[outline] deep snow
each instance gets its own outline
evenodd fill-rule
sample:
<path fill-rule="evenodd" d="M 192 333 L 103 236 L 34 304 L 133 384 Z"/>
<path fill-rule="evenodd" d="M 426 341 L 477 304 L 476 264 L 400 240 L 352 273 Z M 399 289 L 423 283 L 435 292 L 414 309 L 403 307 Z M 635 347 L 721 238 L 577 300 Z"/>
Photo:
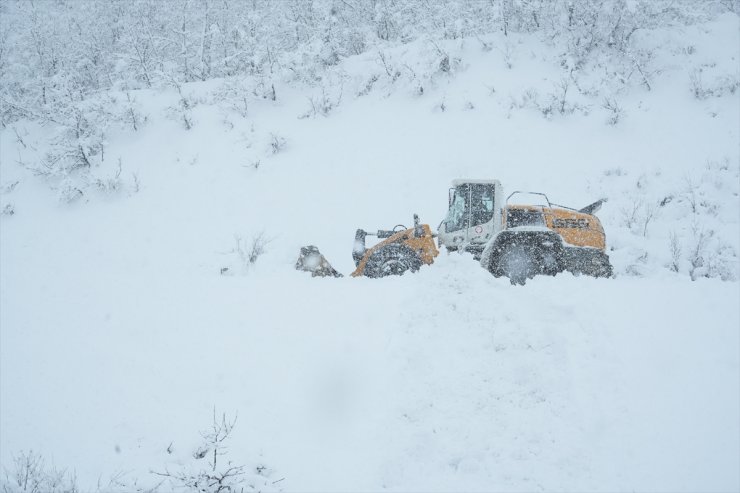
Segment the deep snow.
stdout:
<path fill-rule="evenodd" d="M 111 177 L 120 156 L 125 184 L 112 195 L 90 189 L 74 204 L 58 204 L 55 182 L 37 179 L 15 162 L 37 159 L 54 128 L 17 124 L 29 147 L 23 147 L 8 128 L 0 133 L 1 184 L 20 183 L 1 197 L 16 213 L 0 217 L 0 463 L 8 468 L 19 451 L 33 449 L 58 466 L 74 469 L 84 490 L 115 474 L 146 487 L 158 481 L 149 471 L 189 464 L 215 409 L 238 418 L 227 456 L 252 468 L 265 464 L 268 488 L 289 490 L 736 491 L 740 488 L 740 286 L 737 281 L 740 104 L 736 93 L 700 101 L 690 95 L 688 74 L 692 67 L 711 60 L 716 71 L 737 72 L 738 18 L 727 15 L 714 22 L 653 36 L 662 44 L 652 92 L 638 86 L 620 96 L 627 115 L 617 126 L 608 126 L 596 99 L 589 113 L 544 119 L 535 109 L 511 107 L 527 87 L 549 88 L 560 76 L 548 47 L 522 36 L 512 70 L 506 69 L 499 52 L 484 52 L 474 43 L 452 44 L 465 64 L 451 77 L 437 77 L 423 96 L 412 96 L 412 87 L 382 87 L 355 99 L 348 81 L 342 104 L 327 117 L 303 118 L 308 101 L 300 90 L 279 86 L 279 101 L 254 104 L 246 120 L 209 102 L 220 81 L 186 86 L 201 103 L 194 110 L 195 126 L 189 132 L 167 116 L 174 92 L 140 91 L 138 101 L 150 119 L 140 132 L 122 128 L 108 135 L 108 162 L 95 174 Z M 301 245 L 316 244 L 339 271 L 350 273 L 354 229 L 389 228 L 417 213 L 435 228 L 445 213 L 449 181 L 462 177 L 499 178 L 507 189 L 545 190 L 554 202 L 581 207 L 606 194 L 610 200 L 601 212 L 616 278 L 538 277 L 522 288 L 492 277 L 468 256 L 442 254 L 432 267 L 396 279 L 314 279 L 292 268 Z M 728 276 L 690 280 L 688 257 L 699 230 L 712 231 L 709 247 Z M 267 252 L 249 266 L 234 251 L 236 234 L 246 242 L 263 231 Z M 347 79 L 364 81 L 378 66 L 371 53 L 345 61 Z M 669 233 L 676 233 L 684 249 L 678 274 L 670 271 Z M 401 61 L 423 59 L 422 42 L 390 53 Z M 285 137 L 285 149 L 271 154 L 271 134 Z M 643 208 L 631 228 L 624 219 L 636 202 Z M 655 217 L 644 229 L 644 207 L 655 205 Z M 696 48 L 690 55 L 677 49 L 689 43 Z"/>

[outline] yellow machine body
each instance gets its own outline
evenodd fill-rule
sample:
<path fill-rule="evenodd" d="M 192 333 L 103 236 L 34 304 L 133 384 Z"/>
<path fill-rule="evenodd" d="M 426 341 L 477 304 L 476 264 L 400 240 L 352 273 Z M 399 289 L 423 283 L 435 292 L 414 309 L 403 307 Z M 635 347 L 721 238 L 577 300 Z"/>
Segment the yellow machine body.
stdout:
<path fill-rule="evenodd" d="M 605 233 L 600 221 L 595 215 L 557 207 L 546 207 L 526 205 L 507 206 L 507 210 L 516 209 L 536 213 L 540 213 L 544 216 L 545 226 L 560 235 L 564 243 L 570 246 L 594 248 L 602 251 L 606 249 Z M 504 222 L 509 214 L 503 214 Z M 503 225 L 505 230 L 507 225 Z"/>
<path fill-rule="evenodd" d="M 423 234 L 420 236 L 415 236 L 415 228 L 410 228 L 396 233 L 373 246 L 365 251 L 354 272 L 350 273 L 352 277 L 357 277 L 365 275 L 368 262 L 374 254 L 391 245 L 402 245 L 414 252 L 422 264 L 429 265 L 433 263 L 435 258 L 439 253 L 434 241 L 434 236 L 428 223 L 420 225 Z"/>

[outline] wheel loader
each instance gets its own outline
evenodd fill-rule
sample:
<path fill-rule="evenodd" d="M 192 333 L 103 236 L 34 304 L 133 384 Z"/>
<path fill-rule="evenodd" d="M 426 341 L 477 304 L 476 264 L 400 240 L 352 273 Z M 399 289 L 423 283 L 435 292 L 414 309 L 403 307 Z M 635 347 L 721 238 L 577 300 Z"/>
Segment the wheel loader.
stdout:
<path fill-rule="evenodd" d="M 578 210 L 551 203 L 545 194 L 534 192 L 513 192 L 504 200 L 503 190 L 499 180 L 454 180 L 449 191 L 448 213 L 435 235 L 428 224 L 422 224 L 415 214 L 413 228 L 399 225 L 390 230 L 379 230 L 373 233 L 357 229 L 352 255 L 357 269 L 350 275 L 376 278 L 418 271 L 422 265 L 432 264 L 439 251 L 433 240 L 437 236 L 439 246 L 451 251 L 469 251 L 482 267 L 497 277 L 508 277 L 513 284 L 524 284 L 526 280 L 539 274 L 552 275 L 565 271 L 600 277 L 612 276 L 612 268 L 605 250 L 605 235 L 599 219 L 594 215 L 606 198 Z M 326 261 L 314 246 L 316 258 L 311 260 L 299 259 L 299 265 L 318 265 Z M 368 249 L 366 244 L 367 236 L 375 236 L 382 241 Z M 528 195 L 536 200 L 520 201 Z"/>
<path fill-rule="evenodd" d="M 373 278 L 384 277 L 391 275 L 401 275 L 407 271 L 416 272 L 423 264 L 430 265 L 439 252 L 434 243 L 434 236 L 428 224 L 420 224 L 418 216 L 414 214 L 414 228 L 407 228 L 402 225 L 397 225 L 391 230 L 379 230 L 375 233 L 366 232 L 362 229 L 357 230 L 352 254 L 356 267 L 351 276 L 355 277 L 364 276 Z M 383 240 L 369 249 L 366 246 L 366 236 L 375 236 Z"/>
<path fill-rule="evenodd" d="M 612 268 L 607 255 L 604 230 L 599 220 L 594 214 L 606 200 L 602 199 L 579 210 L 551 203 L 544 193 L 514 191 L 503 201 L 503 190 L 499 180 L 454 180 L 449 191 L 449 207 L 447 215 L 438 228 L 439 245 L 450 251 L 461 250 L 471 252 L 484 268 L 497 277 L 506 276 L 515 284 L 521 284 L 538 274 L 552 275 L 565 271 L 600 277 L 612 276 Z M 528 195 L 536 200 L 520 201 Z"/>

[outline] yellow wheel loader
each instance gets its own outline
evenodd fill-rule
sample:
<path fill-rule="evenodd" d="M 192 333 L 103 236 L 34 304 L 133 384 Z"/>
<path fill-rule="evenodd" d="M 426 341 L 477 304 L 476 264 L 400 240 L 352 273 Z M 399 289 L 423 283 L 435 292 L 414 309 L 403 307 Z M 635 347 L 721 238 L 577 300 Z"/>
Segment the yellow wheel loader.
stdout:
<path fill-rule="evenodd" d="M 374 278 L 385 277 L 391 275 L 401 275 L 408 271 L 415 272 L 424 264 L 430 265 L 439 253 L 434 242 L 434 236 L 428 224 L 420 224 L 418 216 L 414 214 L 414 228 L 407 228 L 402 225 L 398 225 L 391 230 L 378 230 L 375 234 L 358 229 L 355 236 L 355 242 L 352 254 L 356 267 L 351 276 L 355 277 L 362 276 Z M 370 248 L 366 247 L 366 236 L 375 236 L 383 240 Z"/>
<path fill-rule="evenodd" d="M 399 224 L 391 230 L 379 230 L 373 233 L 358 228 L 352 255 L 357 269 L 350 275 L 376 278 L 418 271 L 421 266 L 432 264 L 439 251 L 435 245 L 434 238 L 449 251 L 470 251 L 484 268 L 497 277 L 508 277 L 513 284 L 524 284 L 526 280 L 539 274 L 552 275 L 565 271 L 609 278 L 613 271 L 606 252 L 605 234 L 600 222 L 594 214 L 603 204 L 603 199 L 579 210 L 551 203 L 545 194 L 533 192 L 514 192 L 504 201 L 502 186 L 498 180 L 454 180 L 450 189 L 448 214 L 434 234 L 428 224 L 420 224 L 418 216 L 414 215 L 414 225 L 411 229 Z M 313 245 L 303 248 L 295 268 L 312 272 L 314 276 L 340 276 Z M 375 236 L 382 241 L 368 249 L 366 245 L 366 236 Z M 535 200 L 521 201 L 521 197 L 528 195 Z"/>
<path fill-rule="evenodd" d="M 503 202 L 503 191 L 499 180 L 454 180 L 450 189 L 448 214 L 438 228 L 439 244 L 451 251 L 461 250 L 470 252 L 496 277 L 507 276 L 513 284 L 524 284 L 527 279 L 539 274 L 553 275 L 565 271 L 601 277 L 612 276 L 612 268 L 607 255 L 604 231 L 599 220 L 594 214 L 605 201 L 605 198 L 579 210 L 551 203 L 544 193 L 515 191 Z M 532 200 L 520 201 L 527 196 L 536 198 Z"/>

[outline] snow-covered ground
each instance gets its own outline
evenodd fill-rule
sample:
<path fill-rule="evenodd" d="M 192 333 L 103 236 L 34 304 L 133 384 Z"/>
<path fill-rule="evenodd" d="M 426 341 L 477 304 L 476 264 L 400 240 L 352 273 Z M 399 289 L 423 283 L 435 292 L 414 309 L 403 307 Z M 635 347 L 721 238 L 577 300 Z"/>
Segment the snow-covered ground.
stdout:
<path fill-rule="evenodd" d="M 387 50 L 382 64 L 375 52 L 348 58 L 334 71 L 323 93 L 335 107 L 324 115 L 311 109 L 322 93 L 287 82 L 276 87 L 278 99 L 251 102 L 245 117 L 219 99 L 235 82 L 219 80 L 183 85 L 193 129 L 184 129 L 175 90 L 133 91 L 138 111 L 148 119 L 137 131 L 124 125 L 107 131 L 104 163 L 86 175 L 41 179 L 30 171 L 46 151 L 55 128 L 22 121 L 0 132 L 0 228 L 0 463 L 12 474 L 15 458 L 31 449 L 56 467 L 74 471 L 82 490 L 150 488 L 163 480 L 156 472 L 204 469 L 207 458 L 194 459 L 216 413 L 237 420 L 223 458 L 247 467 L 247 486 L 288 491 L 462 490 L 509 491 L 738 491 L 740 482 L 740 286 L 737 279 L 740 244 L 740 92 L 721 89 L 738 76 L 738 17 L 728 14 L 701 25 L 643 33 L 656 52 L 649 88 L 637 84 L 612 92 L 622 109 L 616 126 L 606 123 L 615 113 L 603 107 L 610 76 L 593 70 L 565 100 L 570 110 L 543 116 L 543 108 L 564 78 L 556 49 L 532 37 L 511 35 L 506 50 L 486 50 L 479 40 L 448 41 L 440 46 L 451 54 L 451 70 L 419 75 L 439 48 L 420 41 Z M 611 280 L 561 275 L 537 278 L 520 287 L 492 277 L 468 256 L 444 254 L 417 274 L 385 279 L 316 279 L 292 269 L 301 246 L 315 243 L 339 271 L 350 273 L 353 232 L 410 223 L 413 212 L 435 228 L 446 212 L 448 182 L 459 177 L 500 179 L 506 189 L 545 190 L 553 202 L 580 207 L 604 196 L 610 198 L 600 213 L 616 275 Z M 692 95 L 698 73 L 713 95 Z M 247 258 L 256 238 L 265 251 L 252 263 Z M 384 76 L 390 64 L 404 70 L 398 81 Z M 504 47 L 502 35 L 486 41 Z"/>

